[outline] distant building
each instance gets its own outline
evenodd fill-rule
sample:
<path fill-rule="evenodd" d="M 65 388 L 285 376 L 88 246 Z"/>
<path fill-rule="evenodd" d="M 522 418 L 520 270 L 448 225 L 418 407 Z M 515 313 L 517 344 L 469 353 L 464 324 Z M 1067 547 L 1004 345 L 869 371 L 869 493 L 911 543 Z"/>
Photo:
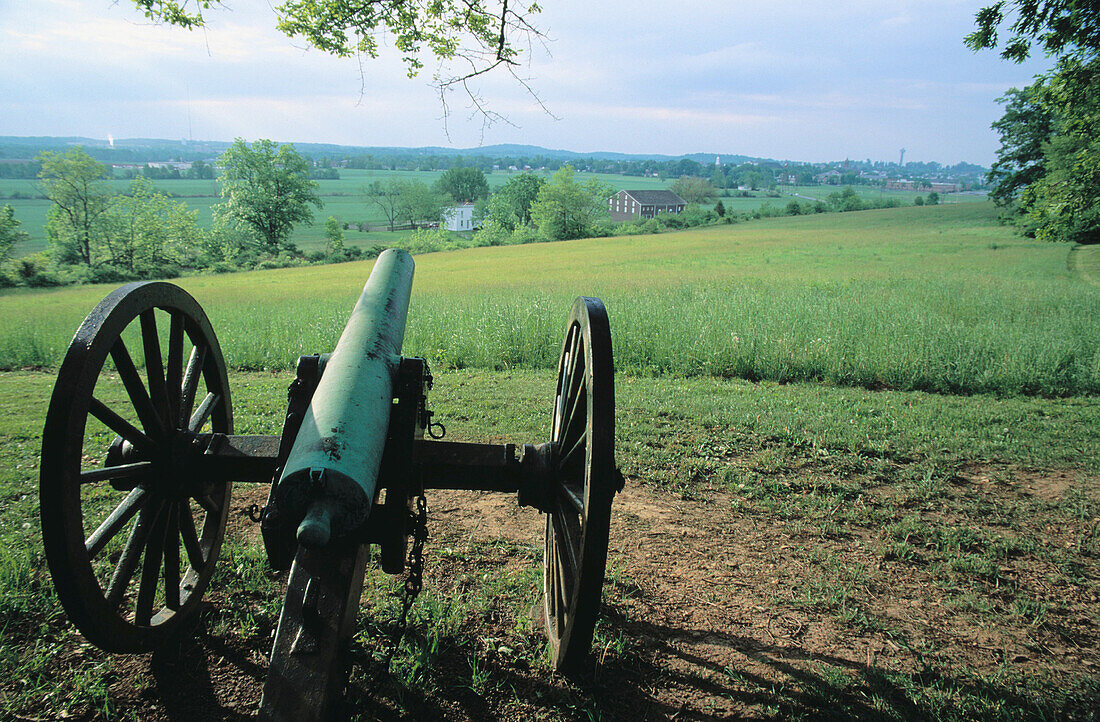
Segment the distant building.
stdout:
<path fill-rule="evenodd" d="M 443 227 L 451 231 L 469 231 L 475 228 L 473 219 L 474 205 L 466 203 L 453 207 L 444 211 L 443 216 Z"/>
<path fill-rule="evenodd" d="M 188 170 L 192 167 L 192 163 L 188 161 L 163 161 L 159 162 L 150 162 L 146 164 L 149 168 L 168 169 L 175 169 L 180 171 L 184 171 Z"/>
<path fill-rule="evenodd" d="M 915 191 L 930 190 L 939 193 L 948 193 L 959 192 L 962 188 L 960 184 L 956 183 L 946 183 L 940 182 L 922 183 L 918 181 L 903 179 L 892 179 L 886 181 L 885 188 L 889 190 L 902 190 Z"/>
<path fill-rule="evenodd" d="M 653 218 L 662 213 L 680 213 L 684 210 L 686 202 L 674 192 L 667 190 L 622 190 L 609 199 L 609 210 L 612 220 L 619 222 L 633 220 L 637 218 Z"/>

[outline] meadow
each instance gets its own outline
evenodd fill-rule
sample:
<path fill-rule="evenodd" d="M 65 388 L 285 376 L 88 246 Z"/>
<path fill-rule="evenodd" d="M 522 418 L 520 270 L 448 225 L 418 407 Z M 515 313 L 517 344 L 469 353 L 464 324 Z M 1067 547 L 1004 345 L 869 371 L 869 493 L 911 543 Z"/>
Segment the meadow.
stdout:
<path fill-rule="evenodd" d="M 524 443 L 546 437 L 563 321 L 575 294 L 602 296 L 610 310 L 616 367 L 616 460 L 628 482 L 615 504 L 607 580 L 589 675 L 568 680 L 550 672 L 542 631 L 531 610 L 539 604 L 542 517 L 485 494 L 431 493 L 425 588 L 390 666 L 383 665 L 398 627 L 400 580 L 369 570 L 353 649 L 355 664 L 343 714 L 347 719 L 549 720 L 691 719 L 1092 720 L 1100 699 L 1100 431 L 1095 322 L 1100 296 L 1098 256 L 1014 236 L 984 203 L 773 219 L 677 233 L 480 249 L 418 256 L 405 353 L 426 355 L 436 377 L 429 401 L 453 440 Z M 0 716 L 18 719 L 245 719 L 256 709 L 286 578 L 269 570 L 246 509 L 267 497 L 263 487 L 236 486 L 225 550 L 196 631 L 151 656 L 106 655 L 85 643 L 61 614 L 42 555 L 36 488 L 40 431 L 56 367 L 78 323 L 109 287 L 0 292 L 0 366 L 0 400 L 0 691 Z M 229 363 L 237 434 L 278 434 L 295 357 L 332 348 L 371 265 L 363 263 L 179 279 L 208 311 Z"/>
<path fill-rule="evenodd" d="M 615 322 L 616 367 L 634 375 L 705 376 L 939 392 L 1065 396 L 1100 392 L 1100 334 L 1094 321 L 1100 311 L 1100 290 L 1067 266 L 1068 248 L 1016 237 L 995 222 L 995 211 L 989 204 L 962 204 L 775 219 L 656 235 L 584 240 L 518 247 L 476 249 L 420 256 L 406 348 L 445 368 L 546 369 L 554 366 L 561 317 L 577 293 L 603 297 Z M 240 370 L 289 369 L 298 355 L 332 347 L 370 266 L 364 263 L 180 279 L 211 315 L 230 366 Z M 7 291 L 0 300 L 0 368 L 56 367 L 77 322 L 108 289 L 84 287 L 60 290 Z"/>

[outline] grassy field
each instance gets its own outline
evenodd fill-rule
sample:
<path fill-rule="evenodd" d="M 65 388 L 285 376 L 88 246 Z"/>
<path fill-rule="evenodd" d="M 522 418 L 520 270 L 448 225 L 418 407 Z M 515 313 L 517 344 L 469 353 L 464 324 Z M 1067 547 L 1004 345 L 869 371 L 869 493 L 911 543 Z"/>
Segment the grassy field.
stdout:
<path fill-rule="evenodd" d="M 377 208 L 364 200 L 360 190 L 375 181 L 386 182 L 393 179 L 413 180 L 432 185 L 439 177 L 442 171 L 405 171 L 340 169 L 340 180 L 320 180 L 317 185 L 325 207 L 314 211 L 313 226 L 300 225 L 294 230 L 293 241 L 306 251 L 324 248 L 324 220 L 331 216 L 348 223 L 368 223 L 376 227 L 385 225 L 385 219 Z M 14 249 L 17 256 L 46 249 L 45 223 L 49 201 L 34 197 L 43 194 L 37 182 L 29 179 L 0 179 L 0 204 L 12 204 L 23 231 L 29 234 L 29 241 Z M 177 197 L 198 213 L 198 225 L 205 229 L 212 224 L 212 206 L 221 202 L 218 183 L 208 180 L 159 181 L 158 188 Z M 780 188 L 781 198 L 768 198 L 763 191 L 755 191 L 750 198 L 733 197 L 720 199 L 730 212 L 749 212 L 766 202 L 783 207 L 795 193 L 800 199 L 825 197 L 837 188 L 830 186 L 785 186 Z M 594 177 L 617 189 L 667 189 L 670 181 L 654 178 L 605 174 L 582 174 L 581 180 Z M 868 198 L 892 197 L 909 206 L 917 193 L 856 187 L 861 196 Z M 385 241 L 385 236 L 378 233 L 348 230 L 346 243 L 368 247 Z M 490 189 L 497 189 L 516 173 L 504 170 L 487 174 Z M 113 180 L 107 184 L 115 192 L 125 192 L 129 185 L 127 180 Z M 946 196 L 945 201 L 967 202 L 981 200 L 980 196 Z M 553 174 L 548 171 L 533 171 L 548 179 Z M 11 198 L 14 193 L 22 194 L 23 198 Z"/>
<path fill-rule="evenodd" d="M 617 374 L 617 462 L 629 482 L 616 503 L 604 605 L 591 674 L 578 682 L 550 672 L 542 632 L 532 619 L 541 577 L 540 518 L 518 514 L 511 499 L 432 494 L 426 586 L 390 670 L 382 667 L 399 612 L 398 581 L 371 569 L 362 603 L 346 715 L 349 719 L 570 720 L 670 718 L 1019 720 L 1092 719 L 1100 701 L 1100 407 L 1096 328 L 1100 263 L 1092 254 L 1014 237 L 983 203 L 769 220 L 673 234 L 480 249 L 418 257 L 405 353 L 426 355 L 437 378 L 430 402 L 454 440 L 524 443 L 545 438 L 563 319 L 576 293 L 603 296 L 611 316 Z M 264 501 L 266 491 L 238 486 L 223 560 L 195 635 L 168 650 L 136 657 L 104 654 L 84 643 L 60 612 L 42 556 L 36 485 L 40 431 L 54 376 L 47 369 L 0 372 L 0 717 L 19 719 L 243 719 L 255 711 L 285 578 L 268 570 L 246 507 Z M 230 364 L 236 433 L 277 434 L 282 423 L 290 368 L 298 354 L 331 349 L 370 267 L 361 263 L 180 280 L 208 311 Z M 55 367 L 80 320 L 109 288 L 0 293 L 0 363 L 6 368 Z"/>
<path fill-rule="evenodd" d="M 628 477 L 628 492 L 617 504 L 595 675 L 580 684 L 551 674 L 541 632 L 528 612 L 538 602 L 540 558 L 537 523 L 521 516 L 501 528 L 479 497 L 431 494 L 427 583 L 390 672 L 380 667 L 399 612 L 398 582 L 371 568 L 356 637 L 357 661 L 345 713 L 348 719 L 615 720 L 650 717 L 865 720 L 1086 719 L 1100 697 L 1094 678 L 1100 587 L 1097 495 L 1100 405 L 1095 399 L 1000 399 L 699 379 L 646 378 L 618 375 L 618 463 Z M 156 719 L 241 719 L 255 710 L 285 578 L 269 571 L 245 508 L 266 493 L 238 485 L 227 546 L 199 628 L 181 645 L 151 656 L 106 655 L 86 645 L 60 613 L 41 556 L 35 492 L 37 437 L 53 378 L 46 372 L 0 373 L 0 615 L 0 715 L 17 718 Z M 437 371 L 432 405 L 455 440 L 527 441 L 544 438 L 554 378 L 548 371 Z M 278 434 L 290 374 L 239 372 L 231 375 L 239 433 Z"/>
<path fill-rule="evenodd" d="M 995 211 L 984 203 L 776 219 L 658 235 L 472 250 L 420 256 L 406 347 L 439 365 L 460 368 L 548 368 L 553 367 L 562 317 L 576 294 L 600 296 L 607 304 L 614 323 L 617 367 L 632 374 L 731 377 L 782 382 L 819 381 L 836 385 L 943 392 L 1048 395 L 1095 394 L 1100 388 L 1100 340 L 1094 320 L 1100 310 L 1100 290 L 1067 265 L 1068 248 L 1019 238 L 995 222 Z M 298 354 L 332 348 L 370 267 L 365 263 L 181 279 L 209 312 L 230 365 L 241 370 L 290 368 Z M 56 366 L 76 324 L 108 289 L 85 287 L 61 290 L 4 292 L 0 307 L 0 368 Z"/>

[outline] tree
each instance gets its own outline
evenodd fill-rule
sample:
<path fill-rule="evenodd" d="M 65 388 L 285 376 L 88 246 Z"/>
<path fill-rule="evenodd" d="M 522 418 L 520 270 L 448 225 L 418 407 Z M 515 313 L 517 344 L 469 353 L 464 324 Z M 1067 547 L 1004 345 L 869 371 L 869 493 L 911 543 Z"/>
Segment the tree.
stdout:
<path fill-rule="evenodd" d="M 344 255 L 344 236 L 343 229 L 339 221 L 334 216 L 329 216 L 325 224 L 325 232 L 327 240 L 326 252 L 328 256 L 333 257 Z"/>
<path fill-rule="evenodd" d="M 257 140 L 250 146 L 238 137 L 231 146 L 219 157 L 221 195 L 229 200 L 223 206 L 226 213 L 259 237 L 262 249 L 272 254 L 289 245 L 290 234 L 297 223 L 312 224 L 313 214 L 310 205 L 320 208 L 324 205 L 316 193 L 317 183 L 310 179 L 311 164 L 290 145 L 279 146 L 271 140 Z"/>
<path fill-rule="evenodd" d="M 833 191 L 826 196 L 826 202 L 836 210 L 842 212 L 863 210 L 867 207 L 851 186 L 846 186 L 840 191 Z"/>
<path fill-rule="evenodd" d="M 1064 241 L 1085 244 L 1100 243 L 1100 140 L 1085 141 L 1070 135 L 1058 135 L 1046 146 L 1046 172 L 1043 177 L 1028 187 L 1022 195 L 1021 204 L 1028 212 L 1027 220 L 1035 224 L 1035 237 L 1041 240 Z"/>
<path fill-rule="evenodd" d="M 1086 0 L 1003 0 L 980 10 L 976 16 L 977 30 L 966 38 L 966 44 L 974 50 L 997 48 L 999 42 L 998 31 L 1006 21 L 1006 7 L 1016 19 L 1008 26 L 1013 35 L 1002 47 L 1001 57 L 1021 63 L 1037 44 L 1047 56 L 1057 59 L 1056 68 L 1023 90 L 1014 90 L 1005 96 L 1006 115 L 993 126 L 1001 133 L 1002 145 L 989 179 L 997 184 L 993 198 L 1016 211 L 1017 223 L 1034 232 L 1037 238 L 1088 243 L 1100 242 L 1100 149 L 1095 130 L 1100 112 L 1100 4 Z"/>
<path fill-rule="evenodd" d="M 371 204 L 379 208 L 387 222 L 392 233 L 395 229 L 396 223 L 400 210 L 400 200 L 406 181 L 396 180 L 391 180 L 384 184 L 379 181 L 374 181 L 368 188 L 364 189 L 364 193 Z"/>
<path fill-rule="evenodd" d="M 682 198 L 686 203 L 702 203 L 718 194 L 715 188 L 708 180 L 693 176 L 682 176 L 671 184 L 671 190 Z"/>
<path fill-rule="evenodd" d="M 471 167 L 453 167 L 444 172 L 436 182 L 436 191 L 449 195 L 457 203 L 471 203 L 489 196 L 489 188 L 487 180 L 484 174 L 480 169 Z"/>
<path fill-rule="evenodd" d="M 1030 57 L 1033 43 L 1038 43 L 1047 56 L 1063 57 L 1080 53 L 1094 54 L 1100 46 L 1100 4 L 1085 0 L 1001 0 L 979 10 L 976 15 L 977 29 L 965 38 L 965 44 L 974 51 L 997 48 L 999 40 L 998 31 L 1008 15 L 1014 14 L 1016 19 L 1008 28 L 1015 34 L 1002 47 L 1001 58 L 1019 63 Z M 1014 7 L 1006 16 L 1006 6 Z"/>
<path fill-rule="evenodd" d="M 511 178 L 490 197 L 485 215 L 487 224 L 512 232 L 517 226 L 531 224 L 531 208 L 537 199 L 540 190 L 546 183 L 545 179 L 530 173 L 522 173 Z"/>
<path fill-rule="evenodd" d="M 185 173 L 185 177 L 192 179 L 214 179 L 214 167 L 200 159 L 194 161 L 189 169 Z"/>
<path fill-rule="evenodd" d="M 151 277 L 171 272 L 180 262 L 183 254 L 195 248 L 198 234 L 197 219 L 198 212 L 188 209 L 185 203 L 171 200 L 166 194 L 157 191 L 149 180 L 139 177 L 132 180 L 128 194 L 112 196 L 104 217 L 105 240 L 109 254 L 108 263 L 139 277 Z"/>
<path fill-rule="evenodd" d="M 108 167 L 92 158 L 79 146 L 61 154 L 49 151 L 37 156 L 42 165 L 39 177 L 52 204 L 47 212 L 47 237 L 53 249 L 55 263 L 75 263 L 90 266 L 101 260 L 100 255 L 104 239 L 100 224 L 101 218 L 106 211 L 110 194 L 104 181 L 109 175 Z"/>
<path fill-rule="evenodd" d="M 1020 192 L 1044 175 L 1044 146 L 1052 136 L 1054 118 L 1042 102 L 1037 88 L 1033 86 L 1022 90 L 1012 88 L 997 101 L 1005 104 L 1005 114 L 1001 119 L 993 123 L 991 127 L 1001 135 L 1001 147 L 988 175 L 988 180 L 996 186 L 990 196 L 999 206 L 1011 206 Z"/>
<path fill-rule="evenodd" d="M 927 200 L 926 201 L 927 205 L 938 205 L 940 201 L 940 198 L 938 193 L 934 191 L 930 191 L 927 196 Z"/>
<path fill-rule="evenodd" d="M 608 216 L 608 198 L 615 193 L 614 189 L 594 178 L 578 185 L 574 179 L 574 170 L 571 165 L 566 164 L 554 174 L 553 179 L 539 190 L 537 199 L 531 208 L 531 218 L 542 234 L 550 240 L 566 240 L 584 237 L 589 234 L 596 222 Z"/>
<path fill-rule="evenodd" d="M 9 259 L 16 244 L 29 240 L 28 234 L 19 229 L 21 222 L 14 217 L 14 208 L 10 205 L 5 205 L 0 210 L 0 264 L 4 263 Z"/>
<path fill-rule="evenodd" d="M 419 181 L 404 182 L 397 200 L 397 218 L 412 226 L 439 223 L 445 208 L 451 205 L 449 198 Z"/>
<path fill-rule="evenodd" d="M 724 217 L 726 212 L 725 206 L 720 199 L 715 206 L 714 210 L 718 217 Z"/>

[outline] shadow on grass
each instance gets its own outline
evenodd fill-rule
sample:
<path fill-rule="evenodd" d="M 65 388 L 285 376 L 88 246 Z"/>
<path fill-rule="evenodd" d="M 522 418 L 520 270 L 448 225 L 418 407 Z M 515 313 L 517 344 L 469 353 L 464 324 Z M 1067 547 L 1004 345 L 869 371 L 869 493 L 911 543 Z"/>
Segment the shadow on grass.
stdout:
<path fill-rule="evenodd" d="M 267 673 L 267 666 L 255 663 L 253 650 L 209 633 L 201 626 L 177 641 L 155 651 L 151 656 L 149 670 L 155 682 L 153 693 L 167 718 L 180 721 L 201 720 L 235 721 L 256 719 L 251 711 L 258 703 L 257 690 L 261 688 Z"/>
<path fill-rule="evenodd" d="M 613 605 L 604 611 L 604 631 L 627 640 L 622 651 L 607 655 L 601 665 L 591 658 L 585 674 L 572 680 L 495 655 L 478 658 L 490 681 L 480 693 L 472 689 L 468 675 L 472 641 L 456 637 L 443 640 L 429 670 L 418 683 L 404 684 L 394 675 L 379 672 L 380 663 L 364 665 L 344 702 L 343 715 L 367 720 L 434 719 L 512 720 L 530 714 L 582 720 L 710 720 L 727 717 L 842 720 L 990 719 L 1096 719 L 1090 704 L 1100 698 L 1100 688 L 1060 694 L 1035 682 L 1030 687 L 993 683 L 975 676 L 938 669 L 926 669 L 916 673 L 892 672 L 827 654 L 811 653 L 797 644 L 766 643 L 736 634 L 625 619 Z M 719 652 L 704 657 L 700 645 Z M 710 658 L 739 660 L 727 665 Z"/>

